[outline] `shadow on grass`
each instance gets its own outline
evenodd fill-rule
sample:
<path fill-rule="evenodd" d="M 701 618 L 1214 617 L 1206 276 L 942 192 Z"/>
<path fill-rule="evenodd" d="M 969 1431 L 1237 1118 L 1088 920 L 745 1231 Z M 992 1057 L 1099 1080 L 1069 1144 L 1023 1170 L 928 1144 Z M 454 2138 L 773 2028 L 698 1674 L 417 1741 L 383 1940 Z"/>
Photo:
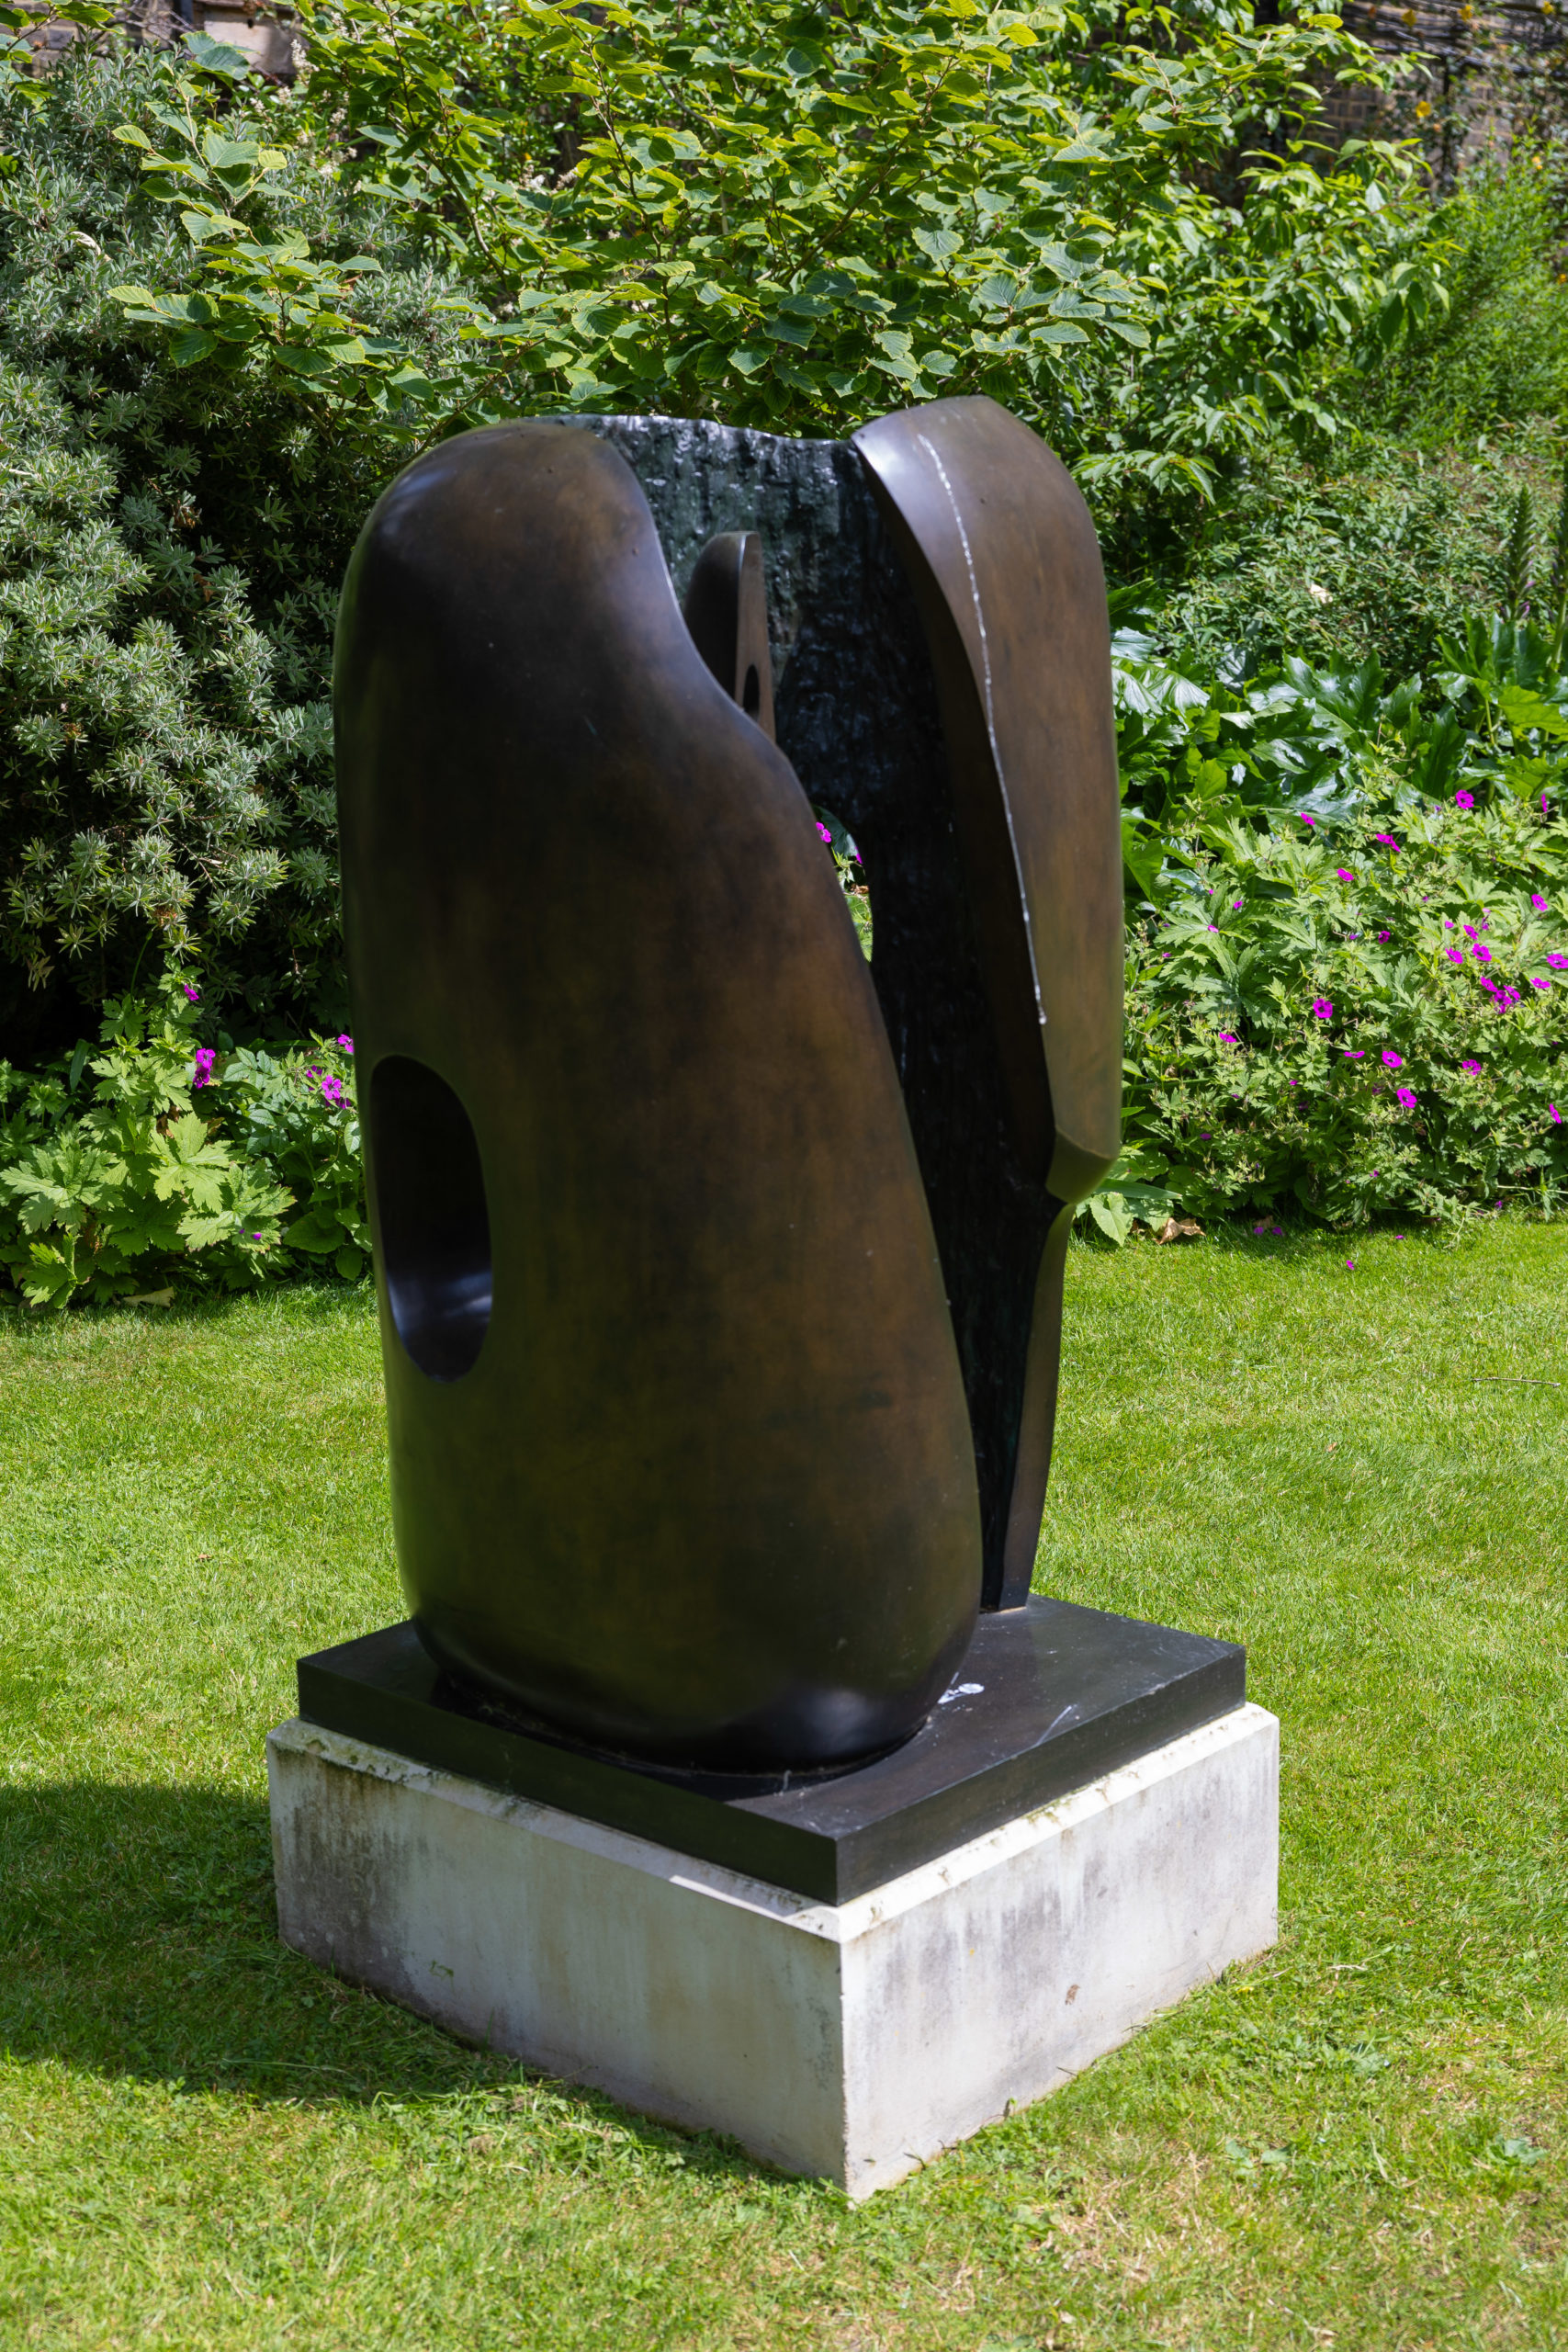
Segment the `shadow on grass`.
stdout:
<path fill-rule="evenodd" d="M 525 2073 L 513 2059 L 464 2046 L 434 2026 L 319 1969 L 277 1941 L 268 1815 L 264 1803 L 208 1789 L 75 1782 L 0 1787 L 0 2051 L 25 2063 L 52 2060 L 103 2075 L 319 2107 L 492 2088 Z M 609 2116 L 657 2146 L 679 2143 L 705 2167 L 750 2173 L 761 2169 L 711 2134 L 693 2139 L 620 2109 L 594 2091 L 560 2086 L 586 2120 Z"/>

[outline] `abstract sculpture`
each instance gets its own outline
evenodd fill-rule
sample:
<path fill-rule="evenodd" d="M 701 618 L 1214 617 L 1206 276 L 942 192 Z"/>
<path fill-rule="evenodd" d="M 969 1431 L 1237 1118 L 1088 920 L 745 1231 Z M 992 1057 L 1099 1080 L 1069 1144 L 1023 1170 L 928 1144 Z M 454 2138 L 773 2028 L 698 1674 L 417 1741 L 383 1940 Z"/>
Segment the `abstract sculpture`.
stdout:
<path fill-rule="evenodd" d="M 843 447 L 647 420 L 519 423 L 460 435 L 415 461 L 366 525 L 344 594 L 335 685 L 345 918 L 379 1279 L 398 1557 L 420 1638 L 454 1680 L 549 1735 L 670 1771 L 758 1777 L 839 1770 L 905 1741 L 927 1719 L 969 1645 L 977 1612 L 1027 1599 L 1049 1470 L 1067 1224 L 1119 1148 L 1122 890 L 1106 602 L 1093 526 L 1066 471 L 1026 427 L 987 400 L 958 400 L 881 420 Z M 867 967 L 811 801 L 848 825 L 866 862 L 875 949 Z M 692 536 L 728 500 L 736 527 Z"/>

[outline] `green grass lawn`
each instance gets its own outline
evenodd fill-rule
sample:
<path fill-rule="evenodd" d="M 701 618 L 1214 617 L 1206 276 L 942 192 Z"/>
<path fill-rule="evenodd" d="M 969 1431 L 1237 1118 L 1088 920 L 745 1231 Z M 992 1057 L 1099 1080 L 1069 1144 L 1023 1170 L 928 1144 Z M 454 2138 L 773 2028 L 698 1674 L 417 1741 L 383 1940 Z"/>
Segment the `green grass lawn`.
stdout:
<path fill-rule="evenodd" d="M 210 1309 L 0 1320 L 0 2346 L 332 2346 L 1006 2347 L 1568 2345 L 1563 1628 L 1568 1544 L 1568 1230 L 1502 1224 L 1453 1249 L 1422 1239 L 1305 1240 L 1073 1250 L 1062 1412 L 1041 1584 L 1054 1592 L 1247 1642 L 1253 1694 L 1283 1720 L 1283 1932 L 1277 1951 L 1201 1994 L 1049 2100 L 989 2131 L 866 2207 L 515 2070 L 320 1973 L 275 1942 L 262 1740 L 291 1709 L 294 1657 L 400 1614 L 390 1549 L 376 1333 L 366 1296 L 304 1290 Z"/>

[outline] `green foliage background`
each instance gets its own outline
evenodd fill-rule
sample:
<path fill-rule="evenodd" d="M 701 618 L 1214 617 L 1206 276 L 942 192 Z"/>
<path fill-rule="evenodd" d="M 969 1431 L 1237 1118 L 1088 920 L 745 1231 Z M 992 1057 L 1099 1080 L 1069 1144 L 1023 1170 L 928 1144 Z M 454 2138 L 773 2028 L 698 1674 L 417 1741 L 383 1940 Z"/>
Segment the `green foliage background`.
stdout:
<path fill-rule="evenodd" d="M 199 956 L 208 991 L 239 1024 L 343 1023 L 328 681 L 336 586 L 359 522 L 397 458 L 354 414 L 299 400 L 276 369 L 182 369 L 146 330 L 132 328 L 109 290 L 137 266 L 176 285 L 201 273 L 201 256 L 175 214 L 144 198 L 135 155 L 114 137 L 118 125 L 164 100 L 175 77 L 170 62 L 143 52 L 62 67 L 49 82 L 0 85 L 0 1034 L 17 1060 L 71 1042 L 107 999 L 170 961 Z M 382 265 L 365 300 L 406 340 L 434 339 L 435 275 L 378 222 Z M 269 214 L 286 234 L 344 243 L 345 209 L 335 184 L 298 150 L 268 187 Z"/>
<path fill-rule="evenodd" d="M 311 74 L 293 95 L 246 82 L 236 55 L 197 37 L 181 55 L 84 55 L 42 84 L 14 69 L 0 79 L 0 424 L 13 458 L 0 508 L 0 862 L 6 1031 L 21 1054 L 66 1044 L 87 1009 L 130 984 L 142 958 L 200 956 L 209 994 L 240 1026 L 343 1019 L 328 751 L 327 647 L 335 585 L 359 519 L 411 448 L 466 421 L 557 407 L 662 408 L 821 434 L 941 391 L 988 390 L 1042 426 L 1115 518 L 1190 510 L 1242 456 L 1280 432 L 1306 447 L 1331 426 L 1325 377 L 1350 353 L 1387 348 L 1433 306 L 1407 159 L 1359 147 L 1319 176 L 1291 142 L 1317 97 L 1310 76 L 1371 70 L 1328 16 L 1258 28 L 1247 9 L 1136 10 L 1123 18 L 1049 9 L 606 7 L 352 2 L 311 17 Z M 1245 206 L 1208 192 L 1254 133 Z"/>
<path fill-rule="evenodd" d="M 292 92 L 260 86 L 235 52 L 196 35 L 175 55 L 119 49 L 96 0 L 67 0 L 96 41 L 44 82 L 0 59 L 0 1028 L 12 1060 L 47 1075 L 11 1082 L 5 1261 L 39 1298 L 120 1293 L 185 1262 L 220 1283 L 354 1257 L 362 1213 L 332 1170 L 245 1128 L 222 1086 L 201 1101 L 215 1159 L 199 1182 L 168 1175 L 165 1140 L 187 1118 L 198 1037 L 237 1071 L 281 1032 L 333 1035 L 344 1021 L 330 758 L 330 633 L 337 582 L 363 514 L 411 451 L 468 423 L 555 408 L 680 411 L 811 435 L 942 393 L 986 391 L 1026 416 L 1071 463 L 1096 507 L 1122 628 L 1120 704 L 1137 1017 L 1127 1184 L 1212 1214 L 1279 1195 L 1341 1218 L 1409 1201 L 1445 1216 L 1498 1189 L 1555 1203 L 1559 1159 L 1530 1124 L 1557 1046 L 1554 1012 L 1494 1088 L 1495 1150 L 1456 1153 L 1433 1098 L 1396 1191 L 1347 1193 L 1342 1120 L 1200 1161 L 1187 1130 L 1228 1136 L 1196 907 L 1276 859 L 1261 904 L 1292 889 L 1291 944 L 1269 915 L 1246 949 L 1258 1042 L 1314 971 L 1381 1019 L 1393 998 L 1342 970 L 1346 941 L 1317 902 L 1280 812 L 1304 807 L 1327 827 L 1431 823 L 1454 789 L 1473 786 L 1486 825 L 1518 835 L 1568 741 L 1568 688 L 1541 632 L 1475 638 L 1475 616 L 1503 603 L 1509 629 L 1546 598 L 1551 553 L 1516 492 L 1549 519 L 1562 462 L 1552 419 L 1568 387 L 1568 293 L 1554 258 L 1562 176 L 1551 141 L 1435 207 L 1401 149 L 1311 144 L 1323 86 L 1382 71 L 1328 14 L 1259 25 L 1249 7 L 1073 8 L 637 5 L 582 11 L 547 0 L 311 0 L 310 75 Z M 152 1127 L 104 1174 L 105 1085 L 120 1085 Z M 1443 890 L 1481 907 L 1493 872 L 1450 865 Z M 170 975 L 198 974 L 203 1012 L 185 1023 Z M 96 1097 L 76 1092 L 107 1001 Z M 310 1050 L 269 1051 L 287 1095 Z M 1349 1116 L 1359 1146 L 1379 1131 L 1371 1098 Z M 292 1205 L 246 1208 L 253 1180 Z"/>

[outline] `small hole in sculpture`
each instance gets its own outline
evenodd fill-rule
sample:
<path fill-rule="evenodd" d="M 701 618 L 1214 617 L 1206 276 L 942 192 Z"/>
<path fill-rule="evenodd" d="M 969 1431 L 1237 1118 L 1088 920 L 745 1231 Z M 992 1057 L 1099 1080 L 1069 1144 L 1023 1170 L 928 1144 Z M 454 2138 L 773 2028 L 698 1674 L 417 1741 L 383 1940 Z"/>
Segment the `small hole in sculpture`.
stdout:
<path fill-rule="evenodd" d="M 832 856 L 865 959 L 869 963 L 873 956 L 873 914 L 866 869 L 856 842 L 833 811 L 814 804 L 813 812 L 818 834 Z"/>
<path fill-rule="evenodd" d="M 741 698 L 741 706 L 746 715 L 755 721 L 759 716 L 761 706 L 761 682 L 758 669 L 755 663 L 748 666 L 744 679 Z"/>
<path fill-rule="evenodd" d="M 490 1227 L 482 1171 L 473 1126 L 457 1094 L 435 1071 L 412 1057 L 392 1055 L 377 1063 L 371 1080 L 371 1126 L 381 1264 L 394 1327 L 412 1361 L 431 1379 L 448 1383 L 469 1372 L 479 1355 L 491 1317 L 492 1287 Z"/>

